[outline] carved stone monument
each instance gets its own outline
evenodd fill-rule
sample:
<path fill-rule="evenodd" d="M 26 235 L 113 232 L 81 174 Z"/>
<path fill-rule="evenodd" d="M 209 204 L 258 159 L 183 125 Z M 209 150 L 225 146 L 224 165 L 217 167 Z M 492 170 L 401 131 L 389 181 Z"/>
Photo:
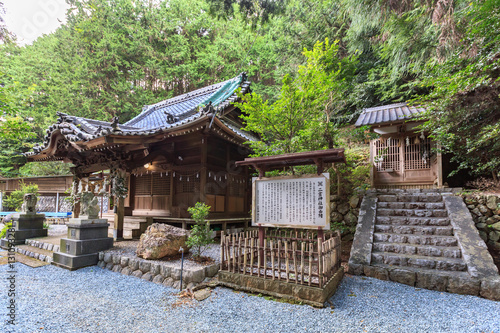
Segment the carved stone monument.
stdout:
<path fill-rule="evenodd" d="M 13 214 L 12 221 L 14 232 L 9 232 L 6 234 L 6 238 L 2 239 L 0 243 L 0 247 L 7 248 L 9 243 L 12 245 L 24 244 L 26 239 L 30 238 L 43 237 L 47 236 L 47 229 L 42 228 L 45 220 L 45 214 L 36 214 L 36 208 L 37 198 L 35 194 L 29 193 L 24 195 L 24 199 L 22 207 L 22 212 L 18 214 Z"/>
<path fill-rule="evenodd" d="M 98 219 L 99 210 L 98 199 L 92 192 L 82 192 L 81 199 L 81 214 L 79 218 L 71 218 L 68 224 L 68 234 L 67 238 L 62 238 L 60 242 L 60 251 L 55 253 L 54 252 L 52 264 L 66 269 L 73 270 L 80 268 L 97 264 L 98 258 L 98 252 L 111 248 L 113 245 L 113 238 L 107 237 L 109 224 L 107 219 Z"/>

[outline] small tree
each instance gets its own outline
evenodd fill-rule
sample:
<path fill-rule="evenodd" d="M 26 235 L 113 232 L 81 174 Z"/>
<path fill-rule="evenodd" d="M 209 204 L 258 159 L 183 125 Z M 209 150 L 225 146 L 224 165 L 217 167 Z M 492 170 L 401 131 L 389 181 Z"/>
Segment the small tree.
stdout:
<path fill-rule="evenodd" d="M 189 207 L 188 210 L 196 224 L 191 228 L 190 235 L 187 240 L 186 244 L 194 250 L 193 257 L 200 257 L 202 253 L 206 250 L 207 246 L 213 242 L 211 236 L 210 224 L 204 220 L 208 215 L 211 207 L 203 203 L 197 202 L 194 207 Z"/>
<path fill-rule="evenodd" d="M 18 190 L 14 191 L 8 196 L 4 200 L 4 204 L 8 210 L 13 210 L 18 211 L 21 209 L 24 199 L 25 194 L 31 193 L 38 197 L 38 184 L 27 184 L 22 181 L 20 183 L 20 187 Z"/>

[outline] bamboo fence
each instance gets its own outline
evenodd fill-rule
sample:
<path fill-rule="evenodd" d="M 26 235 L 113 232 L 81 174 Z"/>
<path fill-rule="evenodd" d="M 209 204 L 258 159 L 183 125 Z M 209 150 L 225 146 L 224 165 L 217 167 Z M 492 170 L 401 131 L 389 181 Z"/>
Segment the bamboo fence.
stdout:
<path fill-rule="evenodd" d="M 221 257 L 220 270 L 240 274 L 260 277 L 265 279 L 280 280 L 292 283 L 313 286 L 322 288 L 335 273 L 340 266 L 340 235 L 336 233 L 325 233 L 324 239 L 319 239 L 316 232 L 293 229 L 269 230 L 261 242 L 258 236 L 258 230 L 254 230 L 221 236 Z"/>

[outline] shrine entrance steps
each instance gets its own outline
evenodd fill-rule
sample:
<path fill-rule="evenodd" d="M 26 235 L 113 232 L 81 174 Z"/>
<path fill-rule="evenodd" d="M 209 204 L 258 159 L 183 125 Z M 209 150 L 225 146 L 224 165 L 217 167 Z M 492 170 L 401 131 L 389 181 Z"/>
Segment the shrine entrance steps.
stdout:
<path fill-rule="evenodd" d="M 153 223 L 153 216 L 124 216 L 123 237 L 125 239 L 135 239 L 140 238 L 141 235 L 146 231 L 147 227 Z M 108 214 L 109 215 L 103 214 L 103 218 L 107 218 L 110 225 L 108 235 L 109 237 L 113 237 L 114 219 L 114 215 Z"/>
<path fill-rule="evenodd" d="M 389 280 L 421 288 L 462 294 L 479 295 L 487 298 L 500 300 L 500 276 L 486 245 L 480 237 L 470 214 L 461 197 L 455 196 L 452 189 L 422 189 L 400 190 L 389 189 L 368 191 L 361 205 L 358 223 L 349 261 L 349 274 L 364 275 L 384 280 Z"/>

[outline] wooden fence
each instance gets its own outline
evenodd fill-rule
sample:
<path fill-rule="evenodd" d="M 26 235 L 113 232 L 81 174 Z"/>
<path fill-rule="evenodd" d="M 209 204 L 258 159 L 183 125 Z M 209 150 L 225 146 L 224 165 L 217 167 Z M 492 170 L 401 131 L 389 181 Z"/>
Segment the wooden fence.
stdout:
<path fill-rule="evenodd" d="M 248 231 L 240 233 L 221 236 L 221 259 L 220 270 L 247 275 L 251 275 L 274 280 L 283 280 L 287 282 L 318 287 L 322 288 L 335 273 L 340 266 L 340 233 L 326 232 L 323 239 L 318 237 L 316 232 L 292 229 L 269 231 L 260 239 L 257 230 Z"/>

